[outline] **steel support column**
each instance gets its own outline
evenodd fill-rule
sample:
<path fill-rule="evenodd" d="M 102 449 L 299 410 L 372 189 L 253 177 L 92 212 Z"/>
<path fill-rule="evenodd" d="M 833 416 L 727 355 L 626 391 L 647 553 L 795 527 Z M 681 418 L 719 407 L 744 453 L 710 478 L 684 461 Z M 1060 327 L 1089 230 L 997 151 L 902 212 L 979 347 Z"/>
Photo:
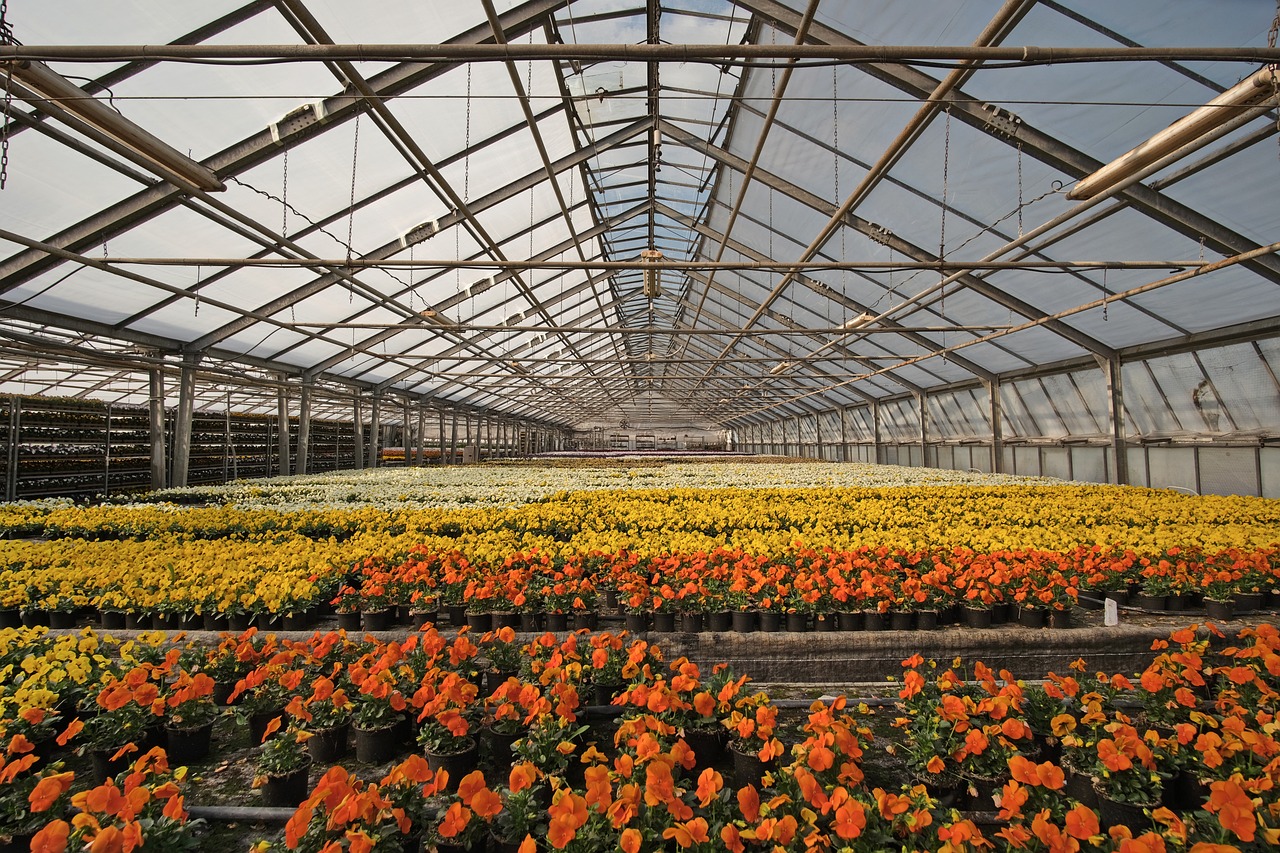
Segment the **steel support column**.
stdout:
<path fill-rule="evenodd" d="M 369 443 L 367 459 L 367 467 L 373 469 L 378 467 L 381 441 L 381 396 L 376 394 L 372 397 L 371 408 L 371 419 L 369 435 Z"/>
<path fill-rule="evenodd" d="M 354 444 L 353 467 L 358 470 L 364 467 L 365 452 L 364 447 L 364 435 L 360 396 L 357 392 L 353 402 L 353 426 Z"/>
<path fill-rule="evenodd" d="M 416 464 L 419 468 L 425 464 L 425 417 L 423 404 L 420 401 L 417 406 L 416 417 L 417 421 L 415 454 Z"/>
<path fill-rule="evenodd" d="M 163 371 L 157 368 L 149 371 L 150 388 L 149 409 L 150 459 L 151 489 L 166 489 L 167 481 L 165 424 L 165 395 Z"/>
<path fill-rule="evenodd" d="M 1111 482 L 1122 485 L 1128 484 L 1127 435 L 1124 412 L 1122 372 L 1122 363 L 1118 356 L 1107 360 L 1099 359 L 1099 363 L 1104 373 L 1107 391 L 1109 425 L 1112 445 L 1112 461 L 1115 468 Z"/>
<path fill-rule="evenodd" d="M 455 408 L 451 413 L 451 421 L 449 451 L 449 464 L 454 464 L 457 460 L 458 430 L 458 413 Z"/>
<path fill-rule="evenodd" d="M 1000 393 L 1000 382 L 996 381 L 984 383 L 989 395 L 990 408 L 989 412 L 992 426 L 991 435 L 992 439 L 991 450 L 991 472 L 996 473 L 1003 473 L 1002 407 Z"/>
<path fill-rule="evenodd" d="M 311 401 L 312 387 L 308 376 L 304 376 L 300 390 L 299 407 L 299 426 L 294 469 L 294 473 L 299 475 L 308 473 L 310 446 L 311 412 Z"/>
<path fill-rule="evenodd" d="M 170 480 L 173 487 L 185 487 L 188 483 L 188 477 L 195 390 L 195 369 L 199 359 L 195 354 L 184 355 L 180 372 L 179 399 L 175 433 L 172 476 Z"/>
<path fill-rule="evenodd" d="M 277 442 L 278 472 L 281 477 L 290 473 L 290 426 L 288 408 L 288 390 L 286 382 L 287 376 L 283 373 L 278 375 L 279 385 L 277 389 L 277 423 L 278 431 Z"/>
<path fill-rule="evenodd" d="M 922 453 L 921 462 L 921 467 L 928 467 L 928 435 L 927 424 L 928 416 L 927 399 L 926 395 L 922 393 L 917 395 L 919 415 L 920 431 L 920 444 Z"/>
<path fill-rule="evenodd" d="M 881 417 L 880 405 L 877 401 L 873 401 L 871 405 L 872 412 L 873 432 L 873 463 L 882 465 Z"/>
<path fill-rule="evenodd" d="M 446 459 L 445 436 L 445 413 L 443 409 L 438 410 L 438 435 L 439 457 L 439 464 L 443 466 L 447 464 Z"/>

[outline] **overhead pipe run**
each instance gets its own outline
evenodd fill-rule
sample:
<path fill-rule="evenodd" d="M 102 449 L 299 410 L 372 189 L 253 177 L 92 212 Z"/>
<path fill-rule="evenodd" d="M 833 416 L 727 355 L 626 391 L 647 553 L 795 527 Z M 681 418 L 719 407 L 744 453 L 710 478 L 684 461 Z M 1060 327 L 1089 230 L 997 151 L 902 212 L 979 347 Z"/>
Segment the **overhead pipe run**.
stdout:
<path fill-rule="evenodd" d="M 1001 61 L 1020 65 L 1081 62 L 1190 61 L 1280 62 L 1280 47 L 1048 47 L 1032 46 L 805 44 L 562 44 L 256 44 L 220 45 L 203 43 L 192 45 L 0 45 L 0 61 L 12 59 L 86 63 L 136 61 L 203 62 L 220 60 L 307 61 L 375 61 L 432 62 L 560 60 L 617 60 L 686 62 L 785 59 L 867 63 Z"/>
<path fill-rule="evenodd" d="M 1088 199 L 1116 185 L 1170 154 L 1187 146 L 1180 154 L 1186 156 L 1211 141 L 1210 133 L 1252 108 L 1274 108 L 1280 95 L 1277 86 L 1277 66 L 1271 65 L 1254 73 L 1198 109 L 1178 120 L 1146 141 L 1080 181 L 1066 195 L 1073 200 Z"/>

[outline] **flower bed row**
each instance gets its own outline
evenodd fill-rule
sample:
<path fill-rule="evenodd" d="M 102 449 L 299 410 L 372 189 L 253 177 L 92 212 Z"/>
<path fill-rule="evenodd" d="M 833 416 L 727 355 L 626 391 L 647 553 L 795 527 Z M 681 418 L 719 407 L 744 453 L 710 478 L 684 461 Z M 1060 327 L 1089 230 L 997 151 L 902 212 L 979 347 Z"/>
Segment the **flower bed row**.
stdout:
<path fill-rule="evenodd" d="M 279 542 L 196 540 L 161 548 L 156 542 L 91 542 L 72 540 L 41 564 L 38 555 L 47 543 L 17 543 L 9 556 L 25 560 L 0 571 L 0 611 L 23 608 L 71 615 L 87 607 L 116 612 L 122 628 L 126 610 L 158 615 L 167 627 L 228 628 L 212 619 L 236 619 L 244 628 L 255 614 L 298 616 L 331 604 L 347 612 L 380 612 L 396 606 L 432 616 L 446 608 L 465 608 L 473 614 L 567 614 L 617 610 L 654 619 L 663 614 L 723 615 L 749 611 L 802 616 L 808 621 L 835 627 L 838 614 L 926 614 L 931 628 L 939 612 L 957 606 L 983 611 L 1007 606 L 1029 611 L 1064 612 L 1085 596 L 1126 600 L 1131 594 L 1158 597 L 1151 609 L 1164 610 L 1172 593 L 1181 609 L 1206 601 L 1252 611 L 1270 603 L 1280 585 L 1280 547 L 1211 550 L 1174 546 L 1146 555 L 1124 547 L 1081 546 L 1065 551 L 1021 549 L 984 553 L 961 548 L 914 550 L 861 547 L 850 551 L 797 545 L 768 556 L 724 547 L 705 552 L 641 554 L 627 550 L 558 557 L 535 549 L 488 561 L 470 558 L 461 550 L 422 544 L 406 546 L 400 557 L 372 556 L 343 564 L 349 548 L 304 538 Z M 675 630 L 637 621 L 631 629 Z M 1214 618 L 1231 618 L 1230 610 L 1218 610 Z"/>
<path fill-rule="evenodd" d="M 147 745 L 152 718 L 180 733 L 223 711 L 211 698 L 216 684 L 226 685 L 246 725 L 262 710 L 258 763 L 266 792 L 289 796 L 281 780 L 301 768 L 300 805 L 284 834 L 287 848 L 308 851 L 404 849 L 405 835 L 442 850 L 482 850 L 493 841 L 520 850 L 762 850 L 1188 850 L 1200 853 L 1270 849 L 1280 842 L 1280 753 L 1275 716 L 1280 700 L 1280 633 L 1271 625 L 1245 631 L 1230 644 L 1211 628 L 1177 631 L 1140 674 L 1088 673 L 1084 662 L 1040 685 L 1025 685 L 1009 673 L 908 659 L 897 695 L 896 734 L 876 741 L 871 710 L 842 698 L 815 702 L 791 724 L 765 696 L 721 666 L 706 674 L 683 658 L 666 665 L 658 647 L 622 635 L 585 633 L 518 644 L 511 632 L 445 635 L 429 627 L 401 642 L 381 643 L 334 633 L 295 643 L 249 632 L 211 648 L 167 643 L 160 635 L 116 646 L 93 635 L 53 637 L 38 631 L 0 631 L 0 716 L 7 749 L 0 772 L 0 815 L 8 832 L 33 832 L 32 850 L 183 849 L 200 831 L 186 817 L 184 760 Z M 383 752 L 357 756 L 356 771 L 320 758 L 329 732 L 346 724 L 391 737 Z M 90 778 L 61 766 L 57 746 L 108 750 L 122 765 Z M 590 706 L 607 698 L 620 716 L 611 725 L 590 727 Z M 488 747 L 479 767 L 462 758 L 479 732 Z M 81 812 L 72 820 L 62 814 L 68 802 Z M 876 756 L 897 762 L 891 776 Z"/>

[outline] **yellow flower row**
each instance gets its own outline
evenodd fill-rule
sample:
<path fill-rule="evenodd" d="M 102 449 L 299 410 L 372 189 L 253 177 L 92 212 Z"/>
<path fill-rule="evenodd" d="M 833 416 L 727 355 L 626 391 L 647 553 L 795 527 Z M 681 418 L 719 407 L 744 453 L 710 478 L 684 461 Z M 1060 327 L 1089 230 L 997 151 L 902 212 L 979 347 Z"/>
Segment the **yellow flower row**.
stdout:
<path fill-rule="evenodd" d="M 567 493 L 545 502 L 518 507 L 463 510 L 329 510 L 292 513 L 224 507 L 183 509 L 172 506 L 57 508 L 43 517 L 49 541 L 0 540 L 0 606 L 65 607 L 87 605 L 208 611 L 287 611 L 291 603 L 313 600 L 329 578 L 371 554 L 395 559 L 417 544 L 440 552 L 459 551 L 472 562 L 498 564 L 511 554 L 537 549 L 556 558 L 627 550 L 640 556 L 707 551 L 726 546 L 758 555 L 778 554 L 798 545 L 849 551 L 864 546 L 918 550 L 959 547 L 985 552 L 1015 549 L 1069 550 L 1079 545 L 1119 546 L 1141 553 L 1159 553 L 1173 547 L 1264 549 L 1280 540 L 1280 501 L 1236 497 L 1197 497 L 1153 490 L 1080 485 L 1067 487 L 1039 486 L 762 489 L 673 489 Z"/>

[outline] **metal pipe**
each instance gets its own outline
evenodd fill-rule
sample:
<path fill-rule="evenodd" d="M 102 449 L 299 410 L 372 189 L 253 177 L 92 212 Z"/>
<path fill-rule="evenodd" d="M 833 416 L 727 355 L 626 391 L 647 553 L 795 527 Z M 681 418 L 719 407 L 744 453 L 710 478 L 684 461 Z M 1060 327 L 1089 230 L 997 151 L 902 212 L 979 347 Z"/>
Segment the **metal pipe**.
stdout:
<path fill-rule="evenodd" d="M 867 373 L 849 380 L 809 391 L 788 399 L 787 403 L 823 393 L 924 361 L 930 358 L 944 356 L 952 352 L 975 345 L 989 342 L 1005 335 L 1027 330 L 1057 320 L 1061 320 L 1078 313 L 1102 307 L 1113 302 L 1131 298 L 1140 294 L 1262 257 L 1280 252 L 1280 241 L 1220 260 L 1202 267 L 1112 294 L 1100 299 L 1017 325 L 1001 331 L 948 346 L 927 354 L 902 360 L 896 364 Z M 751 414 L 767 411 L 784 404 L 778 403 L 756 409 L 744 414 Z"/>
<path fill-rule="evenodd" d="M 201 62 L 210 60 L 459 62 L 463 61 L 600 60 L 692 62 L 705 61 L 784 59 L 871 63 L 1002 61 L 1016 63 L 1119 62 L 1189 60 L 1200 61 L 1269 62 L 1280 61 L 1280 47 L 1124 47 L 1120 46 L 1074 47 L 943 45 L 714 44 L 507 44 L 370 44 L 22 45 L 0 45 L 0 61 L 14 59 L 85 63 L 135 61 Z"/>
<path fill-rule="evenodd" d="M 951 326 L 899 326 L 868 328 L 847 328 L 842 326 L 830 328 L 727 329 L 649 327 L 633 328 L 622 328 L 607 326 L 518 326 L 459 323 L 450 323 L 449 328 L 464 331 L 500 331 L 514 333 L 559 331 L 560 332 L 602 334 L 608 333 L 667 336 L 718 336 L 839 335 L 849 338 L 872 334 L 898 334 L 914 332 L 984 331 L 1009 328 L 1009 325 Z M 418 325 L 381 323 L 305 322 L 300 321 L 293 324 L 301 328 L 349 329 L 419 329 Z M 443 361 L 453 360 L 464 361 L 478 360 L 471 356 L 461 355 L 446 356 L 435 354 L 423 356 L 406 355 L 401 358 L 420 357 Z M 657 361 L 658 359 L 640 358 L 636 361 Z M 521 356 L 520 361 L 529 360 Z"/>
<path fill-rule="evenodd" d="M 150 257 L 109 256 L 95 259 L 105 264 L 161 266 L 259 267 L 304 268 L 338 266 L 395 270 L 419 268 L 497 270 L 525 269 L 578 270 L 729 270 L 919 270 L 1130 269 L 1178 269 L 1200 266 L 1208 262 L 1201 260 L 1151 260 L 969 261 L 950 259 L 935 261 L 766 261 L 685 261 L 669 259 L 658 261 L 620 261 L 602 260 L 580 261 L 550 260 L 503 261 L 474 259 L 407 259 L 383 260 L 375 258 L 325 259 L 316 258 Z"/>

